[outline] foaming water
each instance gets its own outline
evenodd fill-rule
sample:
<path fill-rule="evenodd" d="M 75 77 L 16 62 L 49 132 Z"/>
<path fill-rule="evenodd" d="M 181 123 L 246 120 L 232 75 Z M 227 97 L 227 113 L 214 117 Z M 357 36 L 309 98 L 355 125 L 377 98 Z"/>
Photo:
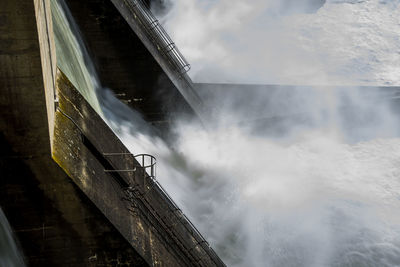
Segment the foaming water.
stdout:
<path fill-rule="evenodd" d="M 23 257 L 16 244 L 13 234 L 12 230 L 8 222 L 6 217 L 1 208 L 0 209 L 0 266 L 9 267 L 24 267 L 25 265 Z"/>
<path fill-rule="evenodd" d="M 177 122 L 175 126 L 176 141 L 171 145 L 167 145 L 160 139 L 154 136 L 141 118 L 101 88 L 97 80 L 99 101 L 107 122 L 133 154 L 148 153 L 157 156 L 157 178 L 229 266 L 400 266 L 400 214 L 396 212 L 400 207 L 400 141 L 398 129 L 398 119 L 386 102 L 366 101 L 353 89 L 340 94 L 316 88 L 315 92 L 300 93 L 287 102 L 283 101 L 267 112 L 281 112 L 283 108 L 287 114 L 305 114 L 304 120 L 286 125 L 285 130 L 271 135 L 258 129 L 255 133 L 252 125 L 244 126 L 235 122 L 246 120 L 247 106 L 232 105 L 229 98 L 214 115 L 207 130 L 203 127 L 187 121 Z M 87 68 L 83 60 L 78 68 Z M 269 129 L 277 126 L 268 123 Z M 260 103 L 264 100 L 258 96 Z"/>
<path fill-rule="evenodd" d="M 165 0 L 165 5 L 171 9 L 160 16 L 171 36 L 192 66 L 191 76 L 196 82 L 254 83 L 334 85 L 354 84 L 359 85 L 400 85 L 400 57 L 399 50 L 400 8 L 398 0 L 331 0 L 323 1 L 301 0 L 294 1 L 282 0 L 255 0 L 251 1 L 229 0 L 208 1 L 204 0 Z M 304 7 L 319 2 L 327 2 L 313 13 L 304 13 Z M 283 15 L 281 10 L 287 11 Z"/>
<path fill-rule="evenodd" d="M 400 264 L 400 215 L 395 212 L 400 206 L 400 139 L 397 130 L 398 118 L 388 110 L 385 102 L 363 103 L 357 94 L 347 95 L 359 104 L 356 114 L 339 111 L 342 98 L 332 94 L 325 100 L 336 104 L 318 103 L 328 110 L 318 115 L 321 106 L 309 102 L 304 103 L 303 110 L 307 110 L 307 125 L 288 126 L 282 136 L 254 133 L 250 127 L 220 122 L 207 130 L 201 126 L 185 121 L 176 124 L 177 138 L 172 151 L 163 142 L 144 135 L 131 135 L 128 122 L 121 126 L 120 137 L 132 152 L 151 153 L 158 158 L 158 179 L 216 250 L 228 266 L 395 266 Z M 228 117 L 229 108 L 216 115 L 215 122 Z M 375 111 L 376 118 L 356 123 L 358 117 L 365 118 Z M 355 122 L 345 131 L 343 123 L 344 119 Z M 309 95 L 311 99 L 322 101 L 320 97 Z"/>
<path fill-rule="evenodd" d="M 392 266 L 400 263 L 399 244 L 400 216 L 394 212 L 399 206 L 400 173 L 399 168 L 400 138 L 379 139 L 348 145 L 329 133 L 316 130 L 305 133 L 302 138 L 281 142 L 252 136 L 240 130 L 218 130 L 210 132 L 199 131 L 197 127 L 184 125 L 181 131 L 185 133 L 177 149 L 180 157 L 187 159 L 183 169 L 180 162 L 171 160 L 169 155 L 161 156 L 161 162 L 169 162 L 159 179 L 189 214 L 199 228 L 217 249 L 220 256 L 231 266 L 355 266 Z"/>
<path fill-rule="evenodd" d="M 180 137 L 175 149 L 186 162 L 170 160 L 165 172 L 171 173 L 159 178 L 212 243 L 229 266 L 400 266 L 400 216 L 395 212 L 400 204 L 399 192 L 400 180 L 399 155 L 400 142 L 398 115 L 392 113 L 388 104 L 376 100 L 366 101 L 358 91 L 351 87 L 340 96 L 333 91 L 315 86 L 316 93 L 300 89 L 283 98 L 265 95 L 246 96 L 246 91 L 236 103 L 229 92 L 218 105 L 222 111 L 213 118 L 216 127 L 206 132 L 194 125 L 183 123 L 177 130 Z M 306 84 L 398 84 L 398 43 L 399 15 L 398 1 L 326 1 L 325 5 L 313 14 L 296 13 L 289 15 L 272 14 L 275 1 L 223 1 L 205 2 L 194 0 L 184 1 L 174 0 L 170 11 L 162 19 L 172 36 L 191 63 L 194 70 L 192 76 L 196 81 L 215 82 Z M 265 111 L 271 114 L 293 114 L 297 115 L 279 131 L 269 131 L 277 125 L 270 123 L 254 135 L 253 126 L 243 127 L 234 122 L 255 118 Z M 171 156 L 161 156 L 166 162 Z"/>
<path fill-rule="evenodd" d="M 129 134 L 129 124 L 125 124 L 120 136 L 123 141 L 132 151 L 152 153 L 158 160 L 158 179 L 200 230 L 229 266 L 396 266 L 400 264 L 400 215 L 395 212 L 400 206 L 400 137 L 387 137 L 378 129 L 372 134 L 374 120 L 354 127 L 347 135 L 341 128 L 340 119 L 336 118 L 329 123 L 320 119 L 311 113 L 312 126 L 287 128 L 287 132 L 295 131 L 282 137 L 254 134 L 249 127 L 218 125 L 214 128 L 206 130 L 201 126 L 186 122 L 176 124 L 177 140 L 172 151 L 160 141 L 155 142 L 148 136 L 137 137 Z M 367 116 L 371 111 L 381 109 L 376 102 L 376 109 L 372 105 L 366 110 L 358 110 L 358 116 Z M 396 122 L 392 113 L 380 113 L 388 116 L 387 127 Z M 385 128 L 383 123 L 376 128 Z M 342 114 L 337 117 L 349 115 Z"/>

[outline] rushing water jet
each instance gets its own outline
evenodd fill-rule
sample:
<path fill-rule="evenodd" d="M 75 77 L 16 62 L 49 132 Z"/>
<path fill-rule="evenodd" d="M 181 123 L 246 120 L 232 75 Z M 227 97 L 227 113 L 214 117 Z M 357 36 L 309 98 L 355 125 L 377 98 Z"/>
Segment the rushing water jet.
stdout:
<path fill-rule="evenodd" d="M 0 266 L 9 267 L 24 267 L 25 265 L 23 257 L 16 243 L 14 235 L 5 215 L 0 207 Z"/>

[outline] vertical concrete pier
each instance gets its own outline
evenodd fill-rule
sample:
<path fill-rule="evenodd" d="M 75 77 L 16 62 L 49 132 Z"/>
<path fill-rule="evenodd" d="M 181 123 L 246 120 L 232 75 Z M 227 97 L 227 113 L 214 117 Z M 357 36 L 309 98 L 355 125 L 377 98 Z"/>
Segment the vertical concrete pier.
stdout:
<path fill-rule="evenodd" d="M 50 10 L 50 0 L 6 0 L 0 2 L 0 143 L 0 204 L 18 239 L 26 263 L 32 266 L 224 266 L 222 262 L 202 237 L 160 187 L 141 169 L 139 164 L 119 140 L 63 74 L 57 70 Z M 135 87 L 148 94 L 153 91 L 145 91 L 146 79 L 137 80 Z M 134 169 L 135 173 L 111 174 L 104 170 Z M 143 64 L 156 63 L 149 53 L 144 53 Z M 106 152 L 127 153 L 118 158 L 106 158 Z M 116 85 L 120 74 L 116 73 L 114 79 Z M 154 105 L 161 115 L 163 109 Z M 179 91 L 172 91 L 172 95 L 179 95 Z M 156 100 L 161 104 L 164 98 Z M 171 90 L 177 90 L 169 84 Z M 119 90 L 124 91 L 124 85 Z"/>

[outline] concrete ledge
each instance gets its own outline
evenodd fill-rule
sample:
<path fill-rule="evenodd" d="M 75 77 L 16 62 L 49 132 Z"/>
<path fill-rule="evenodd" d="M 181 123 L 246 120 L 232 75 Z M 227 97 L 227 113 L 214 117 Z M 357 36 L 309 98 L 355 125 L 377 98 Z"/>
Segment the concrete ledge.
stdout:
<path fill-rule="evenodd" d="M 155 186 L 150 178 L 140 171 L 140 164 L 129 154 L 116 157 L 105 158 L 102 153 L 130 153 L 111 130 L 84 99 L 60 71 L 57 76 L 57 87 L 59 98 L 59 108 L 56 113 L 53 146 L 53 158 L 121 233 L 142 257 L 152 266 L 224 266 L 222 262 L 204 242 L 195 230 L 184 218 L 180 210 L 173 206 L 160 189 Z M 135 166 L 139 169 L 135 172 L 124 172 L 111 174 L 103 171 L 107 168 L 118 170 L 133 169 Z M 132 194 L 127 194 L 127 186 L 133 187 Z"/>
<path fill-rule="evenodd" d="M 110 0 L 115 6 L 132 29 L 137 35 L 160 66 L 187 102 L 201 119 L 206 119 L 209 114 L 207 110 L 204 107 L 201 99 L 198 95 L 194 88 L 191 80 L 187 73 L 179 73 L 169 59 L 161 51 L 162 48 L 153 42 L 146 32 L 145 28 L 146 27 L 140 20 L 140 15 L 131 7 L 137 4 L 141 6 L 141 1 L 125 0 Z"/>

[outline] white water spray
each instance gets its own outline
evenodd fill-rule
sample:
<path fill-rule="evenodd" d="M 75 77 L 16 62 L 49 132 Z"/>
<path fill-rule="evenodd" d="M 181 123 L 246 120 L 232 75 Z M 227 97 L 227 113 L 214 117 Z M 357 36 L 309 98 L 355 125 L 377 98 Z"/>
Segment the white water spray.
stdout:
<path fill-rule="evenodd" d="M 324 2 L 307 0 L 286 1 L 278 0 L 255 0 L 251 1 L 229 0 L 208 1 L 194 0 L 165 0 L 167 6 L 171 6 L 170 11 L 161 17 L 168 32 L 192 66 L 191 77 L 198 82 L 255 83 L 267 84 L 334 85 L 400 85 L 400 47 L 399 36 L 400 8 L 398 0 L 328 0 L 316 13 L 303 13 L 302 4 L 285 6 L 286 2 L 299 3 Z M 279 12 L 282 8 L 289 9 L 290 13 Z"/>
<path fill-rule="evenodd" d="M 316 87 L 313 93 L 295 95 L 292 100 L 297 106 L 285 105 L 285 112 L 305 113 L 307 124 L 288 124 L 283 135 L 252 134 L 252 127 L 243 127 L 226 118 L 232 117 L 232 104 L 228 98 L 216 116 L 212 129 L 206 131 L 200 126 L 186 122 L 176 123 L 177 140 L 172 151 L 162 141 L 142 132 L 135 121 L 131 122 L 117 114 L 109 114 L 112 110 L 105 112 L 109 124 L 133 153 L 150 153 L 158 157 L 158 179 L 214 247 L 225 262 L 231 266 L 400 266 L 400 215 L 396 212 L 400 207 L 400 141 L 398 133 L 398 119 L 385 102 L 368 101 L 360 97 L 355 89 L 338 95 L 335 90 L 325 92 Z M 335 76 L 321 69 L 319 77 L 328 77 L 325 81 L 335 80 L 342 69 L 336 64 Z M 356 113 L 343 112 L 342 108 L 348 106 L 355 107 Z M 295 57 L 293 69 L 302 69 Z M 242 4 L 240 12 L 248 12 L 247 4 Z M 190 57 L 197 57 L 188 49 L 184 55 Z M 277 106 L 272 110 L 278 113 L 284 108 Z M 231 64 L 223 63 L 219 73 Z M 387 68 L 397 68 L 395 64 L 388 64 Z M 274 77 L 274 72 L 266 72 L 270 77 Z M 375 73 L 373 69 L 363 74 Z M 237 14 L 233 11 L 232 17 L 237 18 Z M 347 80 L 339 75 L 341 82 Z M 240 112 L 235 112 L 235 117 L 240 116 Z M 247 77 L 245 73 L 238 77 Z M 236 7 L 236 2 L 229 1 Z M 204 54 L 198 57 L 203 60 Z M 319 65 L 314 68 L 320 70 Z"/>

